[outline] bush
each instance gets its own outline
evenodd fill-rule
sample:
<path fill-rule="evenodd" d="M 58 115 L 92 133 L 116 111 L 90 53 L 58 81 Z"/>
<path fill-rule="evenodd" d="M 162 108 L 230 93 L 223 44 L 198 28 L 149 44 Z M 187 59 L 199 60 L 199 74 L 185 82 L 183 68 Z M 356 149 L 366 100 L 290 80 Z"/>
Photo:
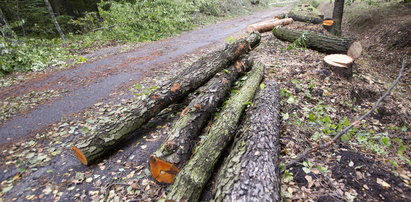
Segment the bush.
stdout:
<path fill-rule="evenodd" d="M 30 39 L 26 41 L 7 41 L 2 37 L 0 37 L 0 76 L 11 72 L 37 71 L 43 69 L 49 66 L 55 65 L 62 64 L 64 59 L 67 58 L 67 53 L 63 51 L 59 48 L 48 48 L 53 46 L 53 41 L 48 40 Z"/>
<path fill-rule="evenodd" d="M 122 3 L 114 2 L 103 2 L 99 4 L 99 12 L 104 21 L 102 23 L 104 27 L 115 25 L 117 26 L 115 28 L 102 30 L 107 34 L 107 37 L 129 41 L 148 41 L 161 39 L 175 34 L 185 30 L 189 30 L 192 26 L 189 13 L 194 12 L 193 5 L 183 0 L 176 0 L 172 1 L 168 0 L 151 0 L 149 1 L 141 0 L 134 3 L 130 3 L 126 2 Z M 110 9 L 102 9 L 110 3 Z"/>

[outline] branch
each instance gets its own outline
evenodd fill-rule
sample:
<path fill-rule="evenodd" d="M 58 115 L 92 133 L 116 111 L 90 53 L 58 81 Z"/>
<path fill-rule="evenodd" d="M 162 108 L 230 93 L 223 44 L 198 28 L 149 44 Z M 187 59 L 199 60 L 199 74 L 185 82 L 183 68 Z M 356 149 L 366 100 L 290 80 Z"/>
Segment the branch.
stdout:
<path fill-rule="evenodd" d="M 378 108 L 381 103 L 391 92 L 399 82 L 402 76 L 403 76 L 403 72 L 405 67 L 405 59 L 403 59 L 402 66 L 400 71 L 396 79 L 393 83 L 391 87 L 387 89 L 387 90 L 377 101 L 372 108 L 359 118 L 355 120 L 352 124 L 348 126 L 338 133 L 331 136 L 335 136 L 332 140 L 325 143 L 321 145 L 316 146 L 312 148 L 307 149 L 303 152 L 298 155 L 295 159 L 286 165 L 286 168 L 290 168 L 293 165 L 301 161 L 310 153 L 319 150 L 323 150 L 333 144 L 345 134 L 352 128 L 356 125 L 358 125 L 362 120 L 366 118 L 377 108 Z"/>

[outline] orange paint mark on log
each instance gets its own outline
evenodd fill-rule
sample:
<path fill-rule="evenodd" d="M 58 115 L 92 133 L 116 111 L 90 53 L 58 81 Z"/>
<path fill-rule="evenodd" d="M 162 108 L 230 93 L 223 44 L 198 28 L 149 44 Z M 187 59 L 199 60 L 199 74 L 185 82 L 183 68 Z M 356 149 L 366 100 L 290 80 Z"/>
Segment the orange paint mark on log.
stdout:
<path fill-rule="evenodd" d="M 171 91 L 174 92 L 178 91 L 181 87 L 182 86 L 178 83 L 173 83 L 171 87 Z"/>
<path fill-rule="evenodd" d="M 180 117 L 182 117 L 186 115 L 190 109 L 191 108 L 187 107 L 180 113 Z"/>
<path fill-rule="evenodd" d="M 174 182 L 175 177 L 178 173 L 181 170 L 176 167 L 176 166 L 172 164 L 155 157 L 150 157 L 149 163 L 150 171 L 153 177 L 157 182 L 162 183 L 170 184 Z"/>
<path fill-rule="evenodd" d="M 72 152 L 73 150 L 76 156 L 80 161 L 82 164 L 87 165 L 88 165 L 88 163 L 87 159 L 81 151 L 81 150 L 74 146 L 70 149 L 72 149 Z"/>
<path fill-rule="evenodd" d="M 243 50 L 245 46 L 243 45 L 245 44 L 240 44 L 237 50 L 236 51 L 236 55 L 242 54 L 241 53 Z"/>
<path fill-rule="evenodd" d="M 151 99 L 158 99 L 160 96 L 156 94 L 152 94 L 154 95 L 151 95 Z"/>
<path fill-rule="evenodd" d="M 236 61 L 235 66 L 236 69 L 241 69 L 241 68 L 243 64 L 242 62 L 238 61 Z"/>

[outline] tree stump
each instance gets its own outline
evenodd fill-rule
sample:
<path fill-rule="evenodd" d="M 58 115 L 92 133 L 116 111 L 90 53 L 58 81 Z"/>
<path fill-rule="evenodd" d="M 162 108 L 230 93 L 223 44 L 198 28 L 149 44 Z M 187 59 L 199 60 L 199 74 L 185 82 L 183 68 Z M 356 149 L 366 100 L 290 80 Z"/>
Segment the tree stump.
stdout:
<path fill-rule="evenodd" d="M 341 54 L 331 54 L 333 55 L 328 55 L 324 57 L 324 65 L 325 67 L 330 69 L 335 74 L 342 77 L 348 78 L 352 77 L 353 71 L 352 67 L 354 63 L 354 59 L 351 57 L 347 55 Z"/>

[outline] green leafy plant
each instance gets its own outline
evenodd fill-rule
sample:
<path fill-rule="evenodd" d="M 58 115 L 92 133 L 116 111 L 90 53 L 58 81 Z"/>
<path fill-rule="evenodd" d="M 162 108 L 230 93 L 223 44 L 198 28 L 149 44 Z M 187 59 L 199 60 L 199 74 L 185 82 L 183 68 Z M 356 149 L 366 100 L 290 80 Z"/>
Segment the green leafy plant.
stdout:
<path fill-rule="evenodd" d="M 301 49 L 306 49 L 307 47 L 306 40 L 307 42 L 307 33 L 309 32 L 303 32 L 302 35 L 286 48 L 286 50 Z"/>

